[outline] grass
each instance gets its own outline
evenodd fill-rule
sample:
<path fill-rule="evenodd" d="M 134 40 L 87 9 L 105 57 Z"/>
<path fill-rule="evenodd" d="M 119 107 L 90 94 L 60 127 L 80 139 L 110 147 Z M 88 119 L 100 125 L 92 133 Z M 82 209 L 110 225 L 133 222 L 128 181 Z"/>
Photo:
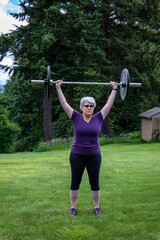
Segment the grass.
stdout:
<path fill-rule="evenodd" d="M 84 174 L 77 205 L 78 213 L 76 217 L 67 216 L 70 206 L 69 190 L 70 184 L 69 150 L 57 150 L 50 152 L 32 153 L 0 154 L 0 240 L 84 240 L 160 240 L 160 143 L 151 143 L 149 144 L 112 144 L 101 147 L 102 151 L 102 164 L 100 177 L 101 195 L 101 200 L 100 205 L 102 212 L 101 216 L 94 216 L 93 207 L 86 170 Z"/>

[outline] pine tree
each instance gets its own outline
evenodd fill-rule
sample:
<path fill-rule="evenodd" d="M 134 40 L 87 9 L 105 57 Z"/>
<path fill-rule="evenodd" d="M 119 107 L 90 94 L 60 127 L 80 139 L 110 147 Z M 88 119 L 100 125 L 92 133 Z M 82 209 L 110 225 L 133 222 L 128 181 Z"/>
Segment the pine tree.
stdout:
<path fill-rule="evenodd" d="M 45 79 L 47 66 L 50 65 L 55 74 L 51 73 L 53 78 L 60 78 L 73 81 L 77 80 L 82 81 L 90 79 L 96 79 L 100 80 L 101 76 L 100 72 L 105 62 L 105 54 L 102 47 L 104 41 L 101 37 L 100 23 L 99 20 L 100 14 L 96 11 L 91 14 L 88 10 L 86 12 L 80 7 L 74 3 L 70 2 L 44 1 L 21 1 L 20 5 L 24 11 L 20 14 L 13 14 L 13 16 L 19 19 L 27 19 L 28 23 L 26 26 L 20 27 L 11 33 L 1 36 L 1 45 L 0 52 L 4 57 L 8 50 L 15 56 L 15 64 L 12 70 L 13 70 L 12 80 L 8 86 L 8 91 L 13 98 L 10 89 L 15 80 L 17 85 L 21 84 L 21 88 L 25 87 L 26 81 L 28 84 L 28 93 L 25 97 L 30 95 L 32 99 L 25 99 L 21 111 L 19 107 L 19 112 L 23 111 L 26 115 L 33 114 L 34 108 L 30 112 L 26 112 L 23 108 L 28 101 L 31 102 L 31 107 L 39 104 L 41 110 L 42 102 L 42 96 L 37 93 L 37 86 L 31 86 L 29 83 L 31 79 Z M 52 94 L 49 100 L 44 94 L 44 122 L 46 122 L 45 118 L 51 118 Z M 46 141 L 49 141 L 53 138 L 51 120 L 50 123 L 45 125 L 45 133 Z M 82 93 L 82 89 L 74 86 L 69 90 L 67 90 L 69 95 L 73 92 L 73 98 L 76 92 Z M 19 88 L 15 93 L 20 99 L 21 93 Z M 23 122 L 19 120 L 22 125 L 24 124 L 23 130 L 28 122 Z M 27 136 L 28 132 L 23 131 L 23 136 Z M 39 117 L 41 117 L 41 112 L 38 110 Z M 100 90 L 96 91 L 96 93 L 100 94 Z M 13 111 L 11 110 L 11 115 L 14 115 Z M 47 111 L 51 114 L 45 114 Z"/>

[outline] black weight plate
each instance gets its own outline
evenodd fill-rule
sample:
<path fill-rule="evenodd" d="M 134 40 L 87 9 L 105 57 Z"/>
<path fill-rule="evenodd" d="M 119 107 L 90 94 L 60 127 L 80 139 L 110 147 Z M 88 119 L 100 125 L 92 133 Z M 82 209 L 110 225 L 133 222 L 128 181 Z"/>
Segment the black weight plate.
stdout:
<path fill-rule="evenodd" d="M 128 69 L 123 69 L 122 74 L 121 72 L 120 85 L 120 95 L 122 100 L 125 100 L 126 99 L 128 95 L 129 89 L 130 78 Z"/>

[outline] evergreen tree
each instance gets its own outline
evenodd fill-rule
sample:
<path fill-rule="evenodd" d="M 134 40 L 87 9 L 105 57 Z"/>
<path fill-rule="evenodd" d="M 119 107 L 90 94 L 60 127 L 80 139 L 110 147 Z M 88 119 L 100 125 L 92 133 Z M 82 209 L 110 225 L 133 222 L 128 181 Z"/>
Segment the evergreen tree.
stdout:
<path fill-rule="evenodd" d="M 15 85 L 17 85 L 14 92 L 17 98 L 22 100 L 21 104 L 21 109 L 18 107 L 20 113 L 22 111 L 25 116 L 22 122 L 20 119 L 20 124 L 24 130 L 22 134 L 24 138 L 27 137 L 29 133 L 26 128 L 28 120 L 39 122 L 38 120 L 41 116 L 42 97 L 41 92 L 37 93 L 40 87 L 30 85 L 30 79 L 42 79 L 46 78 L 46 69 L 49 64 L 56 74 L 52 74 L 53 79 L 61 78 L 65 80 L 76 81 L 74 80 L 84 81 L 92 78 L 92 81 L 101 77 L 100 73 L 106 61 L 103 49 L 103 40 L 101 37 L 100 24 L 99 19 L 100 15 L 96 10 L 93 14 L 83 12 L 81 8 L 74 3 L 69 2 L 37 1 L 21 1 L 20 4 L 24 12 L 20 14 L 13 14 L 13 16 L 20 19 L 24 18 L 28 20 L 28 25 L 19 28 L 11 33 L 1 36 L 1 46 L 0 51 L 3 57 L 9 51 L 15 56 L 15 64 L 12 70 L 13 70 L 12 80 L 8 83 L 7 92 L 13 102 L 15 98 L 14 98 L 11 90 Z M 70 89 L 66 88 L 71 101 L 75 94 L 80 95 L 84 92 L 82 88 L 73 86 Z M 45 93 L 44 105 L 51 114 L 51 98 L 48 100 Z M 39 104 L 40 107 L 37 110 L 37 118 L 34 119 L 28 118 L 28 115 L 33 116 L 35 110 L 34 106 Z M 13 119 L 17 119 L 19 115 L 10 107 L 10 115 Z M 26 95 L 25 93 L 22 99 L 21 90 L 26 89 L 26 85 L 28 86 Z M 94 95 L 101 94 L 101 90 L 96 90 Z M 54 96 L 54 104 L 57 104 L 57 97 Z M 56 116 L 57 111 L 56 106 L 54 106 L 55 114 L 52 116 Z M 25 108 L 26 104 L 31 106 L 29 108 Z M 35 132 L 37 132 L 36 125 L 35 123 Z M 60 108 L 58 102 L 58 110 Z M 44 118 L 48 115 L 44 114 Z M 52 127 L 50 124 L 50 130 Z M 8 67 L 5 68 L 7 71 Z M 15 100 L 14 105 L 17 100 Z"/>
<path fill-rule="evenodd" d="M 142 89 L 131 89 L 129 93 L 129 97 L 123 104 L 119 101 L 117 101 L 116 110 L 114 107 L 110 114 L 111 120 L 114 124 L 116 132 L 131 131 L 134 129 L 139 129 L 139 120 L 137 116 L 141 112 L 153 107 L 159 104 L 160 96 L 159 98 L 160 80 L 160 47 L 159 49 L 160 41 L 160 3 L 158 0 L 154 1 L 138 1 L 128 0 L 130 1 L 122 0 L 123 1 L 116 0 L 114 1 L 102 1 L 102 6 L 100 9 L 103 15 L 102 22 L 102 26 L 104 34 L 107 40 L 106 49 L 106 54 L 107 58 L 111 63 L 111 70 L 120 75 L 123 68 L 128 68 L 131 76 L 131 82 L 142 82 Z"/>

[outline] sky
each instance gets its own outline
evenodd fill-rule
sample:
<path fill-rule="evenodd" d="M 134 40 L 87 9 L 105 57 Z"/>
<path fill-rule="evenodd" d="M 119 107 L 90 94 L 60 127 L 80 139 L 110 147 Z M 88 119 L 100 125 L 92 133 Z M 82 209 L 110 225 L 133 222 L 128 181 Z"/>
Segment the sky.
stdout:
<path fill-rule="evenodd" d="M 23 25 L 27 23 L 21 22 L 18 20 L 9 15 L 9 12 L 16 13 L 20 12 L 20 9 L 18 5 L 19 1 L 20 0 L 0 0 L 0 36 L 3 32 L 4 34 L 9 32 L 15 29 L 14 25 L 15 25 L 19 26 L 23 24 Z M 4 71 L 0 70 L 0 85 L 4 85 L 5 84 L 7 79 L 8 79 L 8 73 L 4 73 Z M 8 65 L 10 66 L 12 65 L 13 57 L 11 57 L 8 53 L 7 55 L 1 63 L 0 61 L 0 64 L 4 65 Z"/>

